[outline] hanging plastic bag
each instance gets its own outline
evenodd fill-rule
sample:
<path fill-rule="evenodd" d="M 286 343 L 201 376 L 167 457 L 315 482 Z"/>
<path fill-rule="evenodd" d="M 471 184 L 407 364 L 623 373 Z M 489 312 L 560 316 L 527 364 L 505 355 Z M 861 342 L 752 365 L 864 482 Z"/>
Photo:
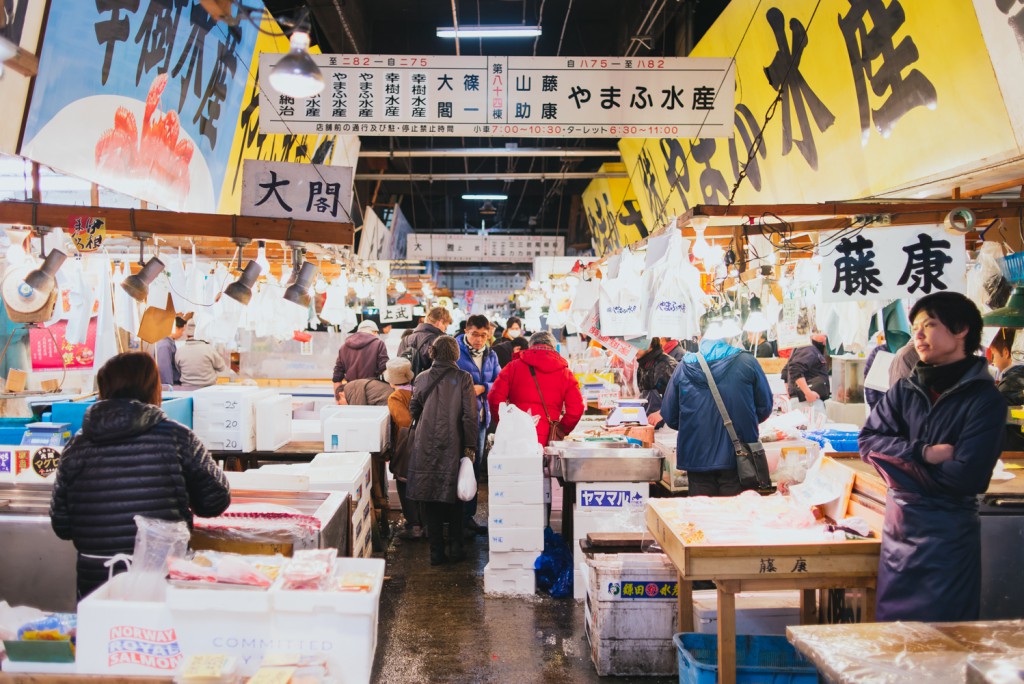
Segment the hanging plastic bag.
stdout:
<path fill-rule="evenodd" d="M 471 501 L 477 492 L 477 484 L 472 461 L 467 457 L 463 457 L 460 462 L 457 487 L 457 494 L 459 499 L 464 502 Z"/>
<path fill-rule="evenodd" d="M 565 598 L 573 595 L 573 557 L 571 552 L 560 535 L 553 532 L 552 527 L 546 527 L 544 534 L 544 549 L 541 555 L 534 562 L 537 589 L 547 592 L 554 598 Z"/>

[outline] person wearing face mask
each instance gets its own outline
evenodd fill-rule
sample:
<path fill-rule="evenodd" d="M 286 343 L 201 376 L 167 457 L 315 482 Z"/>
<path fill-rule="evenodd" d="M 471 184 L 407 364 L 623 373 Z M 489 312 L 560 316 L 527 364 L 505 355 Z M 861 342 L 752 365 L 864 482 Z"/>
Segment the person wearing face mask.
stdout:
<path fill-rule="evenodd" d="M 830 396 L 830 382 L 826 351 L 827 337 L 823 334 L 817 333 L 811 336 L 811 344 L 794 349 L 787 363 L 781 372 L 781 377 L 786 380 L 789 395 L 807 403 L 827 400 Z"/>
<path fill-rule="evenodd" d="M 978 496 L 987 490 L 994 467 L 1002 450 L 1005 432 L 1006 404 L 993 383 L 985 359 L 978 356 L 983 322 L 975 303 L 956 292 L 938 292 L 919 299 L 910 312 L 913 342 L 920 360 L 911 375 L 890 388 L 872 411 L 859 436 L 860 457 L 874 466 L 888 486 L 877 586 L 877 621 L 959 622 L 979 619 L 981 580 L 981 549 Z"/>
<path fill-rule="evenodd" d="M 997 372 L 996 378 L 997 388 L 1008 406 L 1017 407 L 1024 405 L 1024 364 L 1013 358 L 1012 348 L 1017 330 L 1004 328 L 999 331 L 990 344 L 988 350 L 992 363 Z M 1007 425 L 1005 449 L 1009 451 L 1024 451 L 1024 434 L 1018 425 Z"/>
<path fill-rule="evenodd" d="M 472 315 L 466 321 L 465 334 L 456 337 L 460 353 L 457 364 L 460 369 L 469 373 L 472 378 L 477 401 L 479 424 L 479 432 L 477 446 L 478 457 L 474 463 L 477 479 L 485 471 L 484 446 L 487 428 L 490 422 L 490 411 L 488 405 L 487 396 L 501 369 L 497 356 L 488 346 L 488 342 L 491 338 L 489 322 L 484 315 Z M 482 534 L 486 532 L 486 525 L 479 524 L 474 519 L 477 507 L 477 496 L 465 503 L 464 510 L 464 529 Z"/>
<path fill-rule="evenodd" d="M 517 317 L 513 316 L 508 319 L 501 340 L 494 345 L 493 350 L 497 356 L 499 363 L 502 368 L 509 364 L 514 356 L 513 347 L 513 341 L 521 338 L 522 332 L 522 321 Z"/>

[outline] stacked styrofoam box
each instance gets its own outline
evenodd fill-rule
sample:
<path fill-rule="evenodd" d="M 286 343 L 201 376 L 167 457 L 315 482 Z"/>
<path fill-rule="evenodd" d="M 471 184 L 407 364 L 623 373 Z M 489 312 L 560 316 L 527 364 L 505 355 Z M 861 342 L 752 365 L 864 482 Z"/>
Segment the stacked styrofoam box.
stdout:
<path fill-rule="evenodd" d="M 255 405 L 257 401 L 275 394 L 272 390 L 265 390 L 255 386 L 239 385 L 216 385 L 195 391 L 192 396 L 193 400 L 193 430 L 209 449 L 226 451 L 252 452 L 256 447 L 256 417 Z"/>
<path fill-rule="evenodd" d="M 390 412 L 387 406 L 328 405 L 322 408 L 320 413 L 323 430 L 324 452 L 355 452 L 359 451 L 382 452 L 387 448 L 389 441 Z"/>
<path fill-rule="evenodd" d="M 745 635 L 785 635 L 787 626 L 800 624 L 800 591 L 775 591 L 773 592 L 740 592 L 735 595 L 735 633 Z M 693 592 L 693 607 L 694 631 L 707 634 L 716 634 L 718 627 L 718 599 L 716 590 L 703 590 Z"/>
<path fill-rule="evenodd" d="M 677 625 L 678 572 L 664 553 L 625 554 L 600 554 L 586 561 L 585 604 L 586 632 L 591 648 L 591 655 L 598 675 L 671 675 L 677 671 L 676 650 L 672 640 Z"/>
<path fill-rule="evenodd" d="M 257 451 L 275 451 L 292 440 L 292 396 L 284 394 L 262 397 L 255 402 L 256 440 L 255 446 Z"/>
<path fill-rule="evenodd" d="M 544 492 L 543 459 L 539 444 L 533 443 L 538 448 L 510 453 L 497 444 L 488 456 L 488 480 L 489 502 L 488 510 L 489 562 L 484 571 L 484 593 L 531 594 L 535 592 L 534 560 L 542 553 L 544 545 Z"/>
<path fill-rule="evenodd" d="M 595 532 L 617 532 L 626 531 L 624 525 L 628 520 L 642 525 L 643 509 L 649 497 L 650 483 L 612 482 L 577 482 L 576 487 L 576 500 L 573 508 L 574 598 L 584 599 L 586 591 L 586 584 L 580 567 L 586 560 L 579 543 L 589 534 Z"/>

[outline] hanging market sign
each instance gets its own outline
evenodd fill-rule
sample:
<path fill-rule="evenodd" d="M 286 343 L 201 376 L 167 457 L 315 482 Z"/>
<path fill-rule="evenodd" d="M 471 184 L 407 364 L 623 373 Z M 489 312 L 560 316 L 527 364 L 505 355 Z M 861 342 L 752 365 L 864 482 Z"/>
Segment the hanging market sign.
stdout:
<path fill-rule="evenodd" d="M 287 162 L 249 160 L 244 163 L 241 202 L 242 214 L 248 216 L 260 216 L 330 222 L 351 222 L 350 209 L 352 197 L 352 168 Z"/>
<path fill-rule="evenodd" d="M 81 252 L 97 251 L 103 244 L 106 237 L 106 219 L 98 217 L 73 216 L 68 218 L 71 237 L 77 249 Z"/>
<path fill-rule="evenodd" d="M 599 310 L 596 305 L 579 326 L 580 331 L 592 338 L 603 347 L 627 363 L 632 363 L 637 354 L 637 348 L 620 338 L 606 336 L 602 334 L 599 325 Z"/>
<path fill-rule="evenodd" d="M 97 329 L 97 318 L 93 317 L 89 321 L 85 343 L 70 343 L 66 338 L 67 321 L 61 320 L 45 328 L 30 328 L 29 333 L 29 346 L 32 371 L 76 370 L 94 367 Z"/>
<path fill-rule="evenodd" d="M 491 262 L 531 262 L 535 257 L 552 256 L 560 256 L 564 254 L 564 236 L 469 235 L 457 234 L 424 234 L 412 233 L 408 236 L 406 248 L 406 259 L 413 260 Z"/>
<path fill-rule="evenodd" d="M 428 135 L 530 137 L 613 137 L 684 136 L 731 137 L 735 81 L 734 70 L 728 58 L 519 57 L 372 55 L 312 55 L 327 84 L 323 93 L 311 98 L 293 98 L 274 90 L 265 76 L 261 83 L 260 130 L 273 133 L 356 133 L 360 135 Z M 259 72 L 267 76 L 284 54 L 261 54 Z"/>
<path fill-rule="evenodd" d="M 381 324 L 411 321 L 413 318 L 413 305 L 409 304 L 397 304 L 389 305 L 380 309 L 380 316 L 379 320 Z"/>
<path fill-rule="evenodd" d="M 583 193 L 582 198 L 592 237 L 592 243 L 597 257 L 617 252 L 623 247 L 648 236 L 649 230 L 643 219 L 638 201 L 628 178 L 614 178 L 598 177 L 591 181 Z M 598 173 L 626 173 L 626 165 L 620 162 L 602 164 Z"/>
<path fill-rule="evenodd" d="M 822 259 L 821 267 L 822 281 L 819 290 L 824 302 L 840 302 L 873 300 L 916 299 L 935 292 L 946 291 L 964 292 L 966 288 L 966 251 L 964 234 L 952 234 L 936 226 L 915 226 L 909 227 L 835 231 L 821 234 L 819 248 Z"/>
<path fill-rule="evenodd" d="M 894 0 L 789 0 L 784 3 L 761 3 L 756 0 L 732 0 L 692 52 L 695 56 L 736 54 L 737 82 L 742 84 L 731 117 L 734 133 L 727 142 L 702 133 L 698 139 L 675 136 L 622 137 L 619 147 L 639 203 L 645 226 L 657 226 L 697 204 L 726 204 L 742 175 L 735 198 L 736 204 L 815 203 L 846 197 L 868 197 L 900 191 L 910 195 L 917 184 L 966 173 L 992 161 L 1018 158 L 1024 151 L 1024 132 L 1018 142 L 1011 121 L 1023 121 L 1024 99 L 1017 84 L 1024 82 L 1024 61 L 1012 27 L 1021 21 L 1020 3 L 963 0 L 925 3 Z M 763 134 L 763 143 L 747 165 L 747 154 L 754 140 Z M 990 41 L 991 53 L 985 39 L 996 30 L 1000 39 Z M 955 36 L 955 58 L 950 51 L 950 37 Z M 964 106 L 984 102 L 984 107 Z"/>

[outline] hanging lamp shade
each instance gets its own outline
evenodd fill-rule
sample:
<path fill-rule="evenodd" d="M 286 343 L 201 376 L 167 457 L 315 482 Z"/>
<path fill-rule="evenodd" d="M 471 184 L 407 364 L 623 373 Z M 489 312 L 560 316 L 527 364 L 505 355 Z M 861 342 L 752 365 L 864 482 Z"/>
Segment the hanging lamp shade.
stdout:
<path fill-rule="evenodd" d="M 284 296 L 285 300 L 297 305 L 307 308 L 310 306 L 311 298 L 309 291 L 316 274 L 316 266 L 310 262 L 304 262 L 301 267 L 295 280 L 286 290 Z"/>
<path fill-rule="evenodd" d="M 128 276 L 120 285 L 135 301 L 144 302 L 148 299 L 149 286 L 165 269 L 165 265 L 159 258 L 154 256 L 146 263 L 138 274 Z"/>
<path fill-rule="evenodd" d="M 1015 285 L 1005 306 L 991 311 L 983 316 L 984 325 L 991 327 L 1016 328 L 1024 328 L 1024 286 Z"/>
<path fill-rule="evenodd" d="M 43 264 L 26 275 L 24 283 L 45 297 L 53 290 L 56 284 L 55 275 L 68 257 L 65 253 L 57 249 L 52 249 L 45 258 Z"/>
<path fill-rule="evenodd" d="M 248 305 L 252 296 L 252 289 L 262 271 L 262 267 L 256 261 L 250 260 L 246 266 L 242 274 L 238 280 L 230 284 L 225 290 L 225 295 L 237 301 L 243 305 Z"/>

